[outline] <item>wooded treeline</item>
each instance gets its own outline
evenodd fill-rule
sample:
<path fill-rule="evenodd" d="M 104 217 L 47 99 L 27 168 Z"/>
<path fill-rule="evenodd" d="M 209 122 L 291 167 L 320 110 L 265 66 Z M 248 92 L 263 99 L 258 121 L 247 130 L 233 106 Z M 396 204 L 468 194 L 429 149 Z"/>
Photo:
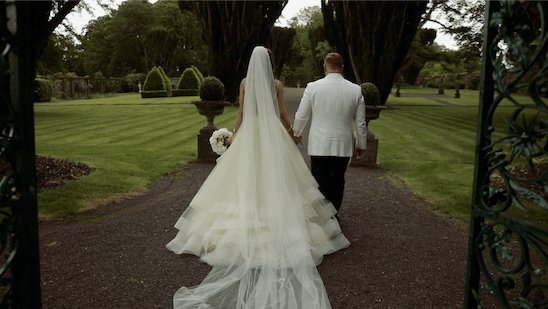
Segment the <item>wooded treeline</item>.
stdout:
<path fill-rule="evenodd" d="M 305 8 L 290 20 L 289 27 L 281 28 L 274 24 L 289 1 L 158 1 L 153 4 L 146 1 L 126 1 L 109 14 L 90 21 L 81 35 L 66 31 L 53 31 L 63 20 L 70 11 L 86 9 L 90 2 L 76 0 L 40 1 L 35 14 L 36 39 L 37 74 L 70 74 L 78 76 L 126 77 L 130 74 L 145 73 L 155 66 L 162 66 L 169 76 L 179 76 L 185 68 L 195 65 L 205 74 L 218 77 L 226 86 L 226 99 L 233 101 L 237 99 L 238 84 L 245 75 L 251 51 L 256 45 L 265 45 L 273 50 L 276 60 L 276 75 L 285 79 L 286 85 L 304 87 L 308 81 L 323 76 L 323 59 L 327 53 L 334 51 L 341 53 L 345 60 L 345 77 L 356 82 L 374 82 L 381 92 L 381 100 L 385 100 L 396 78 L 413 85 L 418 79 L 425 83 L 436 75 L 479 71 L 480 50 L 467 48 L 456 51 L 447 50 L 435 43 L 436 30 L 423 28 L 426 20 L 434 20 L 433 12 L 449 18 L 450 23 L 459 20 L 459 27 L 443 24 L 443 30 L 460 38 L 462 44 L 471 44 L 481 31 L 471 18 L 482 14 L 482 0 L 466 1 L 459 0 L 427 1 L 375 1 L 321 0 L 321 6 Z"/>

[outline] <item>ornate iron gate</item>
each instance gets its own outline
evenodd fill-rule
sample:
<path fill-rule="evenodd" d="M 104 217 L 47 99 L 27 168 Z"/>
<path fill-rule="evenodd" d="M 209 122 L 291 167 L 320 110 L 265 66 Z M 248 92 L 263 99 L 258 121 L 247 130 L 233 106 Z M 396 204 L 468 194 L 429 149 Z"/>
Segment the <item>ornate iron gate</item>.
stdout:
<path fill-rule="evenodd" d="M 486 1 L 486 21 L 484 29 L 484 53 L 482 70 L 475 172 L 470 231 L 465 303 L 466 308 L 548 308 L 548 243 L 548 228 L 542 218 L 547 218 L 548 204 L 545 197 L 548 192 L 548 172 L 541 166 L 548 166 L 548 107 L 547 44 L 548 1 Z M 520 89 L 526 89 L 531 98 L 513 94 Z M 516 165 L 524 167 L 527 174 L 520 172 Z"/>
<path fill-rule="evenodd" d="M 31 1 L 10 1 L 0 1 L 0 52 L 2 52 L 0 59 L 0 157 L 3 161 L 3 176 L 0 182 L 0 260 L 0 291 L 2 296 L 0 308 L 41 308 L 37 212 L 33 109 L 33 89 L 34 67 L 31 40 L 31 30 L 29 24 Z"/>

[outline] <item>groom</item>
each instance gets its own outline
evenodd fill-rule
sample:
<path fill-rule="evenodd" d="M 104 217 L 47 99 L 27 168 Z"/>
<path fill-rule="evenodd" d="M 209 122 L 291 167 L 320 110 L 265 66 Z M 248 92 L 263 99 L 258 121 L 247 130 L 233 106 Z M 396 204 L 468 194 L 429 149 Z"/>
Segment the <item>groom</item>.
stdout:
<path fill-rule="evenodd" d="M 356 155 L 359 160 L 365 154 L 367 130 L 365 116 L 365 105 L 360 86 L 344 79 L 342 75 L 344 66 L 342 56 L 337 53 L 331 53 L 326 56 L 324 63 L 325 77 L 317 81 L 309 83 L 306 87 L 298 109 L 296 113 L 293 128 L 294 141 L 302 142 L 301 134 L 310 117 L 312 117 L 308 143 L 308 153 L 311 157 L 311 171 L 318 183 L 321 192 L 334 206 L 338 211 L 342 203 L 345 181 L 344 174 L 354 150 L 353 143 L 354 123 L 356 130 Z"/>

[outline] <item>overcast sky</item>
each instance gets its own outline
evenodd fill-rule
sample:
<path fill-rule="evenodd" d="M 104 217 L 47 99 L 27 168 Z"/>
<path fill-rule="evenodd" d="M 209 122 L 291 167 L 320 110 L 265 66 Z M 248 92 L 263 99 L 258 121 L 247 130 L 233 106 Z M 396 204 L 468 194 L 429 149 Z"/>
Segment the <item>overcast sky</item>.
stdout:
<path fill-rule="evenodd" d="M 288 25 L 287 23 L 290 19 L 298 14 L 301 9 L 312 6 L 321 6 L 321 0 L 290 0 L 282 12 L 282 17 L 281 15 L 276 24 L 283 27 Z M 79 13 L 75 12 L 70 13 L 67 18 L 73 25 L 78 33 L 82 33 L 83 27 L 87 25 L 89 21 L 107 14 L 104 10 L 96 6 L 94 16 L 92 16 L 86 12 Z M 453 49 L 457 49 L 457 48 L 450 36 L 441 34 L 439 31 L 435 42 L 441 45 L 444 45 L 449 48 Z M 425 26 L 427 28 L 437 29 L 439 25 L 429 22 L 427 22 Z M 124 0 L 113 0 L 112 8 L 117 8 Z M 151 0 L 152 4 L 157 0 Z M 92 5 L 96 1 L 91 1 Z"/>

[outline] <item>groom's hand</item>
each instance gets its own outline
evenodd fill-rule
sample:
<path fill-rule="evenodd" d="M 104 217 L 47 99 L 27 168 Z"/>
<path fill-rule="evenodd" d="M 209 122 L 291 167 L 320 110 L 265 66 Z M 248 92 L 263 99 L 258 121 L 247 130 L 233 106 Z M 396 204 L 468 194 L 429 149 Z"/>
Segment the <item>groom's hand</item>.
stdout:
<path fill-rule="evenodd" d="M 357 160 L 361 159 L 365 154 L 365 150 L 363 149 L 356 148 L 356 153 L 355 155 Z"/>

